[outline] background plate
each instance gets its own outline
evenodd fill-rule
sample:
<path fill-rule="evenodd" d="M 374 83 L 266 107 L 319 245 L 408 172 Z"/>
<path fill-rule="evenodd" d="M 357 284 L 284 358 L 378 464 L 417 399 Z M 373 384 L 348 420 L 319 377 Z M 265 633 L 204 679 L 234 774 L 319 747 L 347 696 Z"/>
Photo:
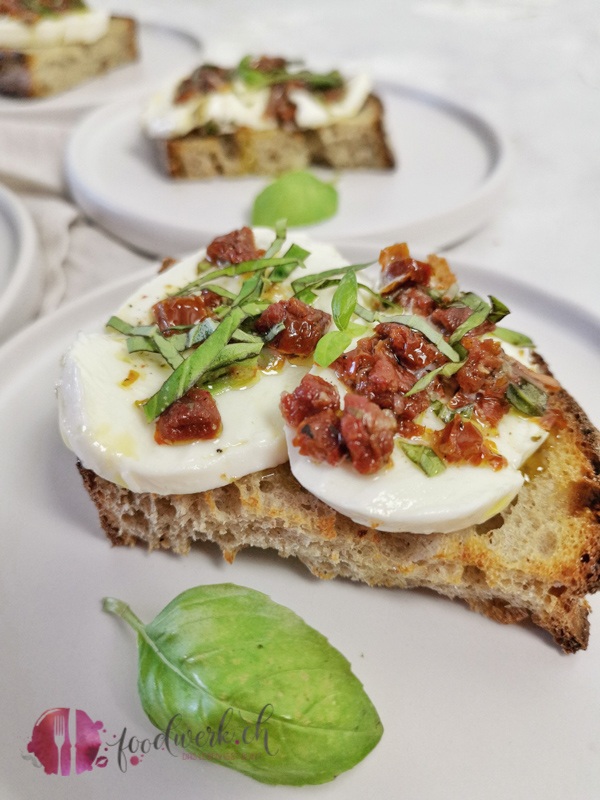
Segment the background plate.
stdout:
<path fill-rule="evenodd" d="M 0 96 L 0 114 L 25 118 L 70 116 L 121 99 L 141 96 L 152 90 L 171 75 L 183 73 L 198 63 L 202 45 L 194 35 L 183 30 L 157 22 L 139 20 L 139 60 L 116 69 L 64 92 L 47 98 L 33 99 L 23 99 Z"/>
<path fill-rule="evenodd" d="M 108 765 L 79 776 L 49 776 L 25 758 L 33 725 L 44 711 L 55 707 L 79 708 L 101 723 L 103 742 L 111 743 L 127 729 L 127 737 L 152 738 L 157 734 L 141 710 L 136 690 L 136 643 L 132 631 L 100 609 L 101 597 L 111 594 L 128 602 L 146 622 L 180 591 L 198 584 L 229 581 L 259 589 L 300 614 L 346 655 L 381 715 L 385 731 L 380 744 L 361 764 L 329 784 L 301 789 L 302 797 L 353 800 L 379 796 L 409 800 L 503 800 L 513 797 L 541 800 L 591 800 L 600 796 L 600 620 L 593 619 L 589 651 L 565 657 L 546 635 L 529 626 L 502 626 L 431 593 L 374 589 L 342 580 L 318 581 L 296 562 L 259 552 L 243 553 L 229 566 L 212 547 L 199 547 L 186 557 L 109 546 L 75 469 L 74 458 L 61 443 L 56 420 L 55 384 L 60 357 L 79 329 L 99 325 L 143 279 L 141 275 L 91 295 L 32 326 L 0 350 L 0 370 L 12 379 L 0 389 L 0 415 L 11 424 L 4 430 L 0 480 L 6 502 L 0 504 L 0 641 L 1 759 L 0 795 L 8 800 L 132 798 L 160 800 L 175 791 L 180 798 L 299 798 L 298 789 L 266 786 L 216 765 L 152 751 L 124 774 L 117 768 L 115 748 L 107 748 Z M 600 371 L 600 322 L 578 309 L 524 284 L 455 264 L 463 288 L 497 295 L 514 310 L 509 324 L 532 335 L 556 372 L 598 424 L 600 400 L 588 377 Z M 367 260 L 375 252 L 348 246 L 344 252 L 351 261 Z M 600 611 L 599 596 L 591 604 Z"/>
<path fill-rule="evenodd" d="M 377 87 L 385 105 L 386 127 L 400 167 L 392 172 L 350 172 L 339 175 L 340 209 L 335 217 L 311 229 L 318 237 L 330 241 L 377 238 L 380 243 L 394 239 L 409 239 L 413 246 L 441 247 L 473 233 L 495 212 L 501 198 L 508 170 L 507 145 L 500 133 L 479 116 L 435 96 L 395 84 L 385 84 Z M 263 178 L 215 179 L 208 181 L 173 181 L 162 174 L 155 163 L 151 147 L 140 130 L 140 109 L 123 104 L 100 109 L 81 122 L 71 139 L 67 157 L 67 172 L 73 197 L 90 217 L 130 244 L 154 255 L 179 254 L 208 243 L 217 231 L 236 228 L 242 220 L 248 222 L 253 199 L 267 181 Z"/>
<path fill-rule="evenodd" d="M 0 342 L 7 338 L 31 319 L 38 309 L 42 290 L 42 270 L 37 255 L 37 235 L 34 224 L 27 210 L 19 198 L 8 189 L 0 185 Z"/>

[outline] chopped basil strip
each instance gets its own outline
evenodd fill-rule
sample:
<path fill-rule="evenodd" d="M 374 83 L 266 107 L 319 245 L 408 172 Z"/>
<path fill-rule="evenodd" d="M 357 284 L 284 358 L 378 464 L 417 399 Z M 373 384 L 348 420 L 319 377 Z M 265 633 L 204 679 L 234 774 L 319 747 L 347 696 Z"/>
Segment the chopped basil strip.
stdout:
<path fill-rule="evenodd" d="M 333 296 L 331 306 L 333 319 L 336 325 L 339 330 L 345 330 L 349 324 L 357 302 L 358 290 L 356 275 L 354 271 L 350 271 L 345 273 L 336 290 Z"/>
<path fill-rule="evenodd" d="M 152 341 L 148 338 L 143 336 L 129 336 L 126 340 L 126 342 L 128 353 L 141 352 L 157 352 L 156 347 Z"/>
<path fill-rule="evenodd" d="M 291 285 L 293 291 L 296 294 L 304 289 L 309 287 L 313 288 L 313 285 L 318 286 L 331 278 L 343 275 L 350 271 L 360 271 L 370 266 L 372 262 L 357 264 L 340 267 L 304 276 L 293 281 Z"/>
<path fill-rule="evenodd" d="M 285 280 L 290 276 L 292 272 L 300 266 L 305 266 L 304 261 L 311 253 L 305 250 L 298 245 L 292 244 L 285 254 L 285 258 L 293 259 L 294 261 L 287 265 L 281 265 L 274 268 L 269 274 L 268 279 L 273 283 L 281 282 Z"/>
<path fill-rule="evenodd" d="M 156 330 L 149 338 L 155 346 L 157 351 L 174 370 L 177 369 L 184 360 L 182 356 L 170 341 Z"/>
<path fill-rule="evenodd" d="M 444 338 L 441 332 L 437 330 L 427 322 L 424 318 L 414 314 L 404 315 L 405 314 L 386 317 L 378 314 L 376 316 L 377 321 L 384 323 L 389 322 L 394 322 L 405 325 L 420 332 L 430 341 L 452 362 L 457 362 L 462 359 L 459 355 Z"/>
<path fill-rule="evenodd" d="M 310 289 L 305 289 L 295 295 L 296 299 L 300 300 L 308 305 L 312 304 L 317 297 L 317 294 Z"/>
<path fill-rule="evenodd" d="M 492 309 L 488 319 L 492 322 L 495 323 L 501 320 L 511 312 L 508 307 L 494 296 L 490 295 L 489 298 L 492 305 Z"/>
<path fill-rule="evenodd" d="M 398 445 L 409 459 L 415 464 L 429 477 L 433 477 L 443 472 L 446 468 L 444 463 L 433 450 L 433 449 L 425 445 L 410 443 L 402 440 L 398 440 Z"/>
<path fill-rule="evenodd" d="M 436 398 L 431 403 L 431 407 L 433 411 L 438 417 L 442 422 L 447 423 L 451 421 L 454 417 L 456 412 L 451 409 L 440 400 Z"/>
<path fill-rule="evenodd" d="M 541 416 L 545 412 L 547 403 L 547 394 L 542 390 L 529 381 L 523 380 L 520 384 L 510 383 L 506 392 L 506 396 L 510 403 L 520 412 L 528 416 Z"/>
<path fill-rule="evenodd" d="M 260 302 L 253 301 L 251 302 L 245 302 L 242 308 L 246 315 L 252 317 L 258 316 L 265 310 L 269 307 L 270 303 L 262 301 Z"/>
<path fill-rule="evenodd" d="M 266 88 L 275 84 L 284 83 L 291 80 L 301 81 L 308 89 L 323 90 L 341 88 L 344 82 L 340 73 L 336 70 L 321 74 L 304 69 L 295 72 L 282 68 L 265 71 L 259 70 L 252 67 L 252 57 L 246 56 L 240 62 L 236 69 L 236 75 L 251 88 L 256 89 Z"/>
<path fill-rule="evenodd" d="M 280 219 L 274 224 L 275 238 L 265 254 L 264 258 L 271 258 L 277 255 L 277 254 L 283 245 L 285 241 L 287 233 L 287 224 L 286 220 Z"/>
<path fill-rule="evenodd" d="M 211 318 L 207 318 L 195 324 L 188 332 L 186 344 L 188 348 L 201 343 L 207 339 L 210 334 L 214 332 L 218 324 L 216 321 Z"/>
<path fill-rule="evenodd" d="M 263 345 L 262 341 L 257 343 L 238 343 L 226 345 L 212 362 L 210 372 L 230 366 L 237 363 L 257 356 L 261 352 Z"/>
<path fill-rule="evenodd" d="M 238 308 L 234 308 L 229 315 L 224 318 L 216 329 L 205 341 L 202 346 L 197 349 L 185 360 L 178 366 L 156 393 L 143 404 L 144 411 L 146 418 L 149 422 L 155 419 L 174 402 L 181 397 L 207 372 L 211 369 L 214 361 L 228 342 L 235 330 L 239 327 L 245 316 L 244 312 Z"/>
<path fill-rule="evenodd" d="M 428 386 L 437 375 L 441 375 L 445 377 L 449 377 L 458 371 L 466 362 L 462 361 L 460 362 L 450 362 L 432 370 L 421 377 L 405 395 L 408 397 L 422 390 Z"/>
<path fill-rule="evenodd" d="M 234 300 L 232 306 L 233 308 L 240 306 L 246 302 L 248 303 L 260 300 L 260 296 L 263 288 L 263 282 L 262 275 L 258 272 L 244 282 L 239 292 Z"/>
<path fill-rule="evenodd" d="M 241 275 L 265 270 L 271 267 L 276 267 L 282 265 L 288 265 L 290 262 L 297 263 L 296 259 L 278 258 L 273 257 L 257 259 L 226 266 L 203 275 L 176 292 L 171 296 L 184 296 L 198 289 L 203 288 L 212 281 L 217 278 L 224 277 L 235 277 Z"/>
<path fill-rule="evenodd" d="M 122 334 L 127 335 L 132 335 L 134 326 L 115 316 L 111 316 L 107 323 L 106 322 L 106 327 L 111 328 Z"/>
<path fill-rule="evenodd" d="M 268 332 L 264 338 L 264 341 L 267 343 L 271 341 L 281 332 L 285 329 L 285 325 L 283 322 L 279 322 L 272 327 Z"/>
<path fill-rule="evenodd" d="M 452 334 L 447 341 L 452 345 L 460 341 L 464 335 L 482 324 L 488 317 L 491 311 L 491 306 L 480 298 L 478 298 L 478 304 L 474 307 L 466 303 L 464 304 L 473 309 L 471 314 Z"/>
<path fill-rule="evenodd" d="M 368 322 L 372 323 L 376 321 L 376 312 L 370 310 L 364 307 L 360 303 L 356 303 L 355 308 L 355 313 L 364 320 Z"/>
<path fill-rule="evenodd" d="M 218 295 L 225 298 L 230 300 L 234 299 L 236 295 L 217 284 L 208 284 L 202 288 L 208 290 Z"/>
<path fill-rule="evenodd" d="M 497 325 L 493 332 L 493 336 L 498 338 L 510 344 L 520 347 L 532 348 L 536 346 L 529 336 Z"/>

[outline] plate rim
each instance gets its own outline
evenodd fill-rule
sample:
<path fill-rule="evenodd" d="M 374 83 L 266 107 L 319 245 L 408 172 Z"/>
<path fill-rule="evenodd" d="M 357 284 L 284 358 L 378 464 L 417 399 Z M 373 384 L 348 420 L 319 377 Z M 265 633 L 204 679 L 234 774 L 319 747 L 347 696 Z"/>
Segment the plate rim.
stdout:
<path fill-rule="evenodd" d="M 457 120 L 479 139 L 486 149 L 489 165 L 487 173 L 466 198 L 446 209 L 392 228 L 378 227 L 357 234 L 329 235 L 328 239 L 334 244 L 352 240 L 357 242 L 401 236 L 406 239 L 423 243 L 436 248 L 448 247 L 472 235 L 489 220 L 501 205 L 514 160 L 510 141 L 500 126 L 492 122 L 478 111 L 427 90 L 394 81 L 377 81 L 374 89 L 382 92 L 385 105 L 385 94 L 398 94 L 414 104 L 427 106 Z M 96 131 L 101 130 L 102 122 L 108 118 L 130 125 L 134 114 L 141 114 L 139 105 L 134 109 L 121 99 L 108 105 L 100 106 L 84 116 L 74 128 L 68 140 L 65 155 L 65 175 L 73 197 L 89 216 L 123 241 L 149 255 L 163 255 L 169 250 L 178 254 L 190 249 L 177 244 L 178 240 L 188 236 L 190 228 L 152 220 L 152 232 L 148 232 L 148 223 L 138 209 L 131 210 L 116 198 L 107 198 L 104 189 L 99 192 L 97 186 L 89 186 L 80 167 Z M 312 236 L 315 226 L 294 229 Z M 209 235 L 209 231 L 199 231 L 198 243 Z"/>
<path fill-rule="evenodd" d="M 42 292 L 42 270 L 38 262 L 39 244 L 37 231 L 32 217 L 21 199 L 7 187 L 0 184 L 0 214 L 4 214 L 16 236 L 17 246 L 16 256 L 7 285 L 0 293 L 0 342 L 14 330 L 25 325 L 38 310 Z"/>

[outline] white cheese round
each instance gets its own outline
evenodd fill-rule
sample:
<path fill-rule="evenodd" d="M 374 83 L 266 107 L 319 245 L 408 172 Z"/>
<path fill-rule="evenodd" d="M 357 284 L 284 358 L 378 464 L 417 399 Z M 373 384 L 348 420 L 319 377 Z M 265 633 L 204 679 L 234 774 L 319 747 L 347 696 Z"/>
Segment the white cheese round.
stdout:
<path fill-rule="evenodd" d="M 158 91 L 149 101 L 142 114 L 142 126 L 150 138 L 173 138 L 187 134 L 194 129 L 210 122 L 216 125 L 220 133 L 229 133 L 241 127 L 247 127 L 257 131 L 277 128 L 276 121 L 265 116 L 269 95 L 268 88 L 252 89 L 241 81 L 234 81 L 230 86 L 205 95 L 194 96 L 183 102 L 175 103 L 174 98 L 181 78 L 175 84 L 171 83 Z M 290 97 L 297 107 L 296 120 L 299 128 L 312 129 L 325 126 L 354 116 L 359 112 L 371 90 L 371 82 L 367 75 L 361 74 L 351 78 L 341 99 L 330 103 L 321 102 L 314 94 L 303 89 L 290 90 Z"/>
<path fill-rule="evenodd" d="M 244 388 L 227 390 L 217 395 L 216 400 L 222 419 L 222 434 L 215 439 L 175 445 L 159 445 L 154 440 L 155 425 L 146 423 L 142 409 L 136 404 L 154 394 L 170 373 L 170 368 L 152 354 L 128 354 L 124 337 L 112 333 L 94 332 L 80 334 L 65 356 L 58 389 L 60 424 L 63 439 L 85 466 L 104 478 L 136 492 L 154 492 L 160 494 L 195 493 L 222 486 L 249 473 L 276 466 L 287 460 L 283 421 L 278 409 L 281 393 L 295 388 L 309 367 L 286 362 L 281 370 L 261 375 L 256 382 Z M 183 260 L 142 287 L 125 302 L 115 314 L 134 326 L 152 323 L 151 308 L 153 304 L 197 277 L 196 264 L 205 256 L 203 250 Z M 299 234 L 292 239 L 311 252 L 305 274 L 348 264 L 333 247 L 315 244 Z M 255 235 L 257 247 L 267 249 L 273 238 L 272 231 L 257 229 Z M 219 281 L 231 289 L 235 289 L 235 281 Z M 281 248 L 284 253 L 292 238 Z M 133 371 L 135 380 L 126 380 Z"/>
<path fill-rule="evenodd" d="M 108 12 L 101 10 L 85 10 L 69 12 L 41 19 L 33 23 L 26 23 L 8 16 L 0 16 L 0 47 L 19 50 L 79 43 L 88 44 L 96 41 L 107 34 L 110 16 Z"/>

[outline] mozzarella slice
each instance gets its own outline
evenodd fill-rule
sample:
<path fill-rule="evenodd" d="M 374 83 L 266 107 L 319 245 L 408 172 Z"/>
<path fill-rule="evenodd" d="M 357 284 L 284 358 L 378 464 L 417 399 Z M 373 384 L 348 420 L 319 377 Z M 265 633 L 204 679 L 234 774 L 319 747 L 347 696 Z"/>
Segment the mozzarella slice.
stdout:
<path fill-rule="evenodd" d="M 0 47 L 19 49 L 55 46 L 64 44 L 85 43 L 95 42 L 107 33 L 109 24 L 109 13 L 104 10 L 89 10 L 69 12 L 41 19 L 33 23 L 26 23 L 8 16 L 0 16 Z"/>
<path fill-rule="evenodd" d="M 296 432 L 288 427 L 286 433 L 291 471 L 301 485 L 328 505 L 359 524 L 383 531 L 428 534 L 436 532 L 446 533 L 484 522 L 507 507 L 523 485 L 524 477 L 519 469 L 548 436 L 547 432 L 534 420 L 510 411 L 499 423 L 496 435 L 488 437 L 509 465 L 497 471 L 488 466 L 448 465 L 442 473 L 430 478 L 396 446 L 389 464 L 374 475 L 361 475 L 347 462 L 333 468 L 325 463 L 318 463 L 300 454 L 292 442 Z M 338 387 L 342 400 L 347 391 L 332 370 L 314 366 L 311 371 Z M 437 429 L 444 425 L 429 409 L 419 421 L 428 428 Z M 529 364 L 528 352 L 511 348 L 510 355 Z M 354 341 L 348 349 L 355 347 Z"/>
<path fill-rule="evenodd" d="M 58 391 L 61 434 L 66 444 L 75 452 L 82 463 L 102 477 L 136 492 L 168 494 L 201 492 L 224 485 L 247 474 L 279 465 L 287 460 L 283 423 L 278 409 L 281 392 L 295 389 L 308 368 L 306 362 L 296 364 L 286 359 L 282 368 L 263 375 L 246 387 L 229 389 L 217 395 L 216 399 L 222 420 L 222 434 L 214 439 L 170 446 L 158 445 L 154 440 L 154 424 L 148 424 L 137 403 L 153 395 L 170 373 L 170 368 L 152 354 L 128 354 L 123 336 L 93 331 L 80 334 L 65 356 Z M 143 286 L 126 301 L 116 314 L 132 325 L 151 323 L 153 304 L 197 277 L 197 263 L 205 256 L 202 251 L 185 259 Z M 306 273 L 348 264 L 333 247 L 313 243 L 301 234 L 292 239 L 311 252 L 306 261 Z M 274 237 L 271 230 L 255 229 L 256 247 L 267 249 Z M 239 287 L 238 278 L 220 281 L 234 292 Z M 283 245 L 281 252 L 286 252 L 291 239 Z"/>

